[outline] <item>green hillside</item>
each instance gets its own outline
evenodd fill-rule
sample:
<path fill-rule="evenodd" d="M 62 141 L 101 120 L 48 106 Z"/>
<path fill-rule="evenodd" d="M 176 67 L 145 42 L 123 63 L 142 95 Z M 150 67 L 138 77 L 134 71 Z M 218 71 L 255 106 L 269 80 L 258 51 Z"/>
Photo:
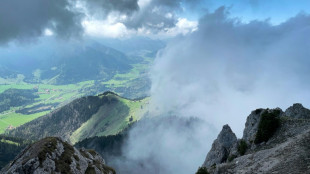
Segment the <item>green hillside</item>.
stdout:
<path fill-rule="evenodd" d="M 118 102 L 113 102 L 110 104 L 101 106 L 96 114 L 95 114 L 78 129 L 70 136 L 70 141 L 73 143 L 80 141 L 88 137 L 101 136 L 114 135 L 118 133 L 127 127 L 131 123 L 135 121 L 140 119 L 148 110 L 144 107 L 148 104 L 148 99 L 138 100 L 130 100 L 123 98 L 111 93 L 106 94 L 98 96 L 102 98 L 108 97 L 111 101 L 115 99 Z"/>
<path fill-rule="evenodd" d="M 11 136 L 35 140 L 50 136 L 58 136 L 71 141 L 73 143 L 80 141 L 88 137 L 99 136 L 114 135 L 126 128 L 130 123 L 140 119 L 144 114 L 148 112 L 148 98 L 140 100 L 131 100 L 123 98 L 112 92 L 106 92 L 100 95 L 84 97 L 77 99 L 70 103 L 42 117 L 36 119 L 12 130 L 8 130 L 7 133 Z"/>
<path fill-rule="evenodd" d="M 6 130 L 15 128 L 32 120 L 47 114 L 56 108 L 64 105 L 75 99 L 86 94 L 79 92 L 83 89 L 92 86 L 94 82 L 92 81 L 87 81 L 79 83 L 68 85 L 64 85 L 32 84 L 22 83 L 18 84 L 14 84 L 0 85 L 0 98 L 5 98 L 5 100 L 1 100 L 0 105 L 1 110 L 0 115 L 0 133 L 4 133 Z"/>

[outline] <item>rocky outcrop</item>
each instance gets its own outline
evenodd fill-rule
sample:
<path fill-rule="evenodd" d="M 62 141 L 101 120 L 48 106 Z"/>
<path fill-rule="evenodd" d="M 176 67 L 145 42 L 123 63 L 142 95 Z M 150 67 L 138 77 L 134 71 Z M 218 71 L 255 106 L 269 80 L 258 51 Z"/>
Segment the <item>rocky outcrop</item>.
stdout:
<path fill-rule="evenodd" d="M 242 139 L 248 144 L 252 144 L 254 141 L 255 140 L 262 114 L 266 112 L 270 113 L 276 111 L 278 111 L 280 116 L 284 112 L 279 108 L 275 108 L 277 109 L 257 109 L 251 112 L 251 113 L 247 118 L 245 125 L 245 128 L 243 132 L 243 136 Z"/>
<path fill-rule="evenodd" d="M 306 108 L 304 108 L 302 104 L 298 103 L 295 104 L 287 109 L 286 110 L 284 114 L 284 115 L 292 118 L 303 119 L 310 119 L 310 110 Z"/>
<path fill-rule="evenodd" d="M 245 125 L 245 129 L 244 130 L 242 139 L 246 141 L 248 143 L 253 142 L 255 138 L 256 133 L 258 129 L 258 125 L 260 121 L 261 115 L 265 110 L 266 109 L 256 109 L 256 110 L 251 112 L 251 113 L 247 118 Z"/>
<path fill-rule="evenodd" d="M 236 158 L 231 162 L 223 163 L 218 165 L 214 168 L 210 168 L 208 171 L 212 174 L 254 174 L 252 173 L 261 174 L 270 174 L 274 173 L 281 174 L 287 173 L 288 174 L 303 174 L 310 173 L 310 150 L 309 146 L 310 138 L 310 130 L 298 134 L 300 135 L 291 138 L 286 141 L 270 148 L 259 150 L 256 152 L 252 153 Z"/>
<path fill-rule="evenodd" d="M 221 158 L 223 151 L 218 150 L 221 146 L 216 140 L 207 156 L 208 163 L 205 161 L 202 167 L 207 167 L 208 172 L 216 174 L 225 173 L 229 174 L 238 173 L 242 174 L 261 173 L 310 173 L 310 148 L 309 144 L 310 138 L 310 112 L 300 104 L 295 104 L 283 112 L 280 108 L 272 109 L 258 109 L 251 112 L 247 119 L 242 139 L 234 142 L 228 154 L 228 158 L 219 162 L 219 155 Z M 267 131 L 268 138 L 263 137 L 259 143 L 256 141 L 258 135 L 265 136 Z M 213 162 L 217 165 L 211 165 L 208 162 Z M 232 141 L 227 141 L 229 145 Z M 280 123 L 277 125 L 272 123 Z M 227 132 L 227 136 L 231 134 Z M 209 155 L 211 154 L 218 154 L 216 155 Z"/>
<path fill-rule="evenodd" d="M 220 133 L 215 141 L 213 142 L 211 150 L 208 154 L 203 165 L 203 166 L 208 167 L 209 167 L 215 164 L 219 164 L 225 162 L 227 159 L 230 152 L 233 147 L 237 142 L 237 138 L 235 134 L 233 133 L 231 129 L 228 125 L 224 125 L 221 132 Z"/>
<path fill-rule="evenodd" d="M 105 162 L 102 157 L 92 150 L 87 150 L 83 149 L 79 150 L 75 148 L 66 142 L 63 141 L 59 138 L 49 137 L 41 140 L 27 147 L 23 152 L 18 155 L 14 161 L 3 169 L 2 169 L 1 173 L 6 174 L 46 174 L 53 173 L 57 174 L 63 173 L 82 174 L 86 173 L 107 174 L 115 174 L 115 171 L 111 168 L 105 165 Z"/>

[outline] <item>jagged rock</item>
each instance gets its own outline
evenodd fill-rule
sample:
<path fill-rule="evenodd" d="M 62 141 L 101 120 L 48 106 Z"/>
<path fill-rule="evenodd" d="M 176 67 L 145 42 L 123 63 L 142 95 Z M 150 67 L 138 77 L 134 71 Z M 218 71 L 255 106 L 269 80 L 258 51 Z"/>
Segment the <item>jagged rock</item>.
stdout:
<path fill-rule="evenodd" d="M 234 156 L 231 159 L 221 163 L 216 163 L 216 166 L 212 167 L 205 161 L 204 165 L 210 174 L 220 174 L 225 173 L 229 174 L 238 173 L 242 174 L 259 173 L 263 174 L 266 173 L 290 173 L 294 174 L 305 173 L 310 173 L 310 149 L 309 145 L 310 137 L 310 127 L 309 110 L 305 108 L 300 104 L 294 104 L 283 113 L 281 109 L 278 108 L 274 109 L 257 109 L 250 114 L 247 119 L 244 131 L 243 138 L 248 143 L 246 154 L 239 156 L 238 151 L 238 147 L 236 147 L 237 142 L 230 150 L 229 156 L 230 155 Z M 257 144 L 253 143 L 256 137 L 258 130 L 258 126 L 261 120 L 261 116 L 267 112 L 269 117 L 276 113 L 276 116 L 280 121 L 279 127 L 267 141 Z M 219 155 L 222 155 L 223 151 L 217 150 L 221 146 L 216 140 L 207 156 L 208 162 L 213 162 L 218 159 Z M 264 124 L 270 126 L 275 126 L 272 124 Z M 217 152 L 217 156 L 213 154 Z M 289 116 L 287 117 L 281 117 L 283 116 Z"/>
<path fill-rule="evenodd" d="M 237 138 L 235 134 L 233 133 L 231 129 L 228 125 L 224 125 L 222 130 L 215 141 L 213 142 L 212 147 L 210 151 L 207 156 L 203 165 L 205 167 L 209 167 L 215 164 L 219 164 L 224 162 L 226 161 L 231 150 L 237 142 Z"/>
<path fill-rule="evenodd" d="M 45 138 L 27 147 L 22 153 L 18 155 L 14 161 L 3 169 L 2 169 L 0 173 L 7 174 L 43 174 L 56 173 L 54 174 L 67 173 L 82 174 L 86 173 L 107 174 L 115 174 L 115 171 L 111 168 L 105 165 L 105 162 L 102 157 L 95 152 L 96 151 L 81 149 L 83 150 L 78 150 L 69 144 L 63 141 L 59 138 L 49 137 L 50 138 Z"/>
<path fill-rule="evenodd" d="M 242 139 L 248 144 L 252 144 L 254 141 L 256 137 L 256 132 L 257 134 L 258 127 L 261 117 L 261 115 L 265 112 L 272 112 L 276 110 L 280 111 L 280 115 L 282 115 L 283 111 L 279 108 L 271 109 L 260 109 L 262 108 L 252 111 L 251 113 L 247 118 L 245 125 L 245 128 L 243 132 L 243 136 Z"/>
<path fill-rule="evenodd" d="M 303 174 L 310 173 L 310 150 L 309 146 L 310 136 L 310 130 L 306 130 L 298 135 L 289 139 L 286 141 L 277 145 L 267 149 L 263 149 L 256 152 L 235 158 L 232 162 L 224 163 L 217 165 L 216 168 L 209 168 L 208 170 L 210 174 L 250 174 L 254 173 L 261 174 L 273 174 L 271 173 L 280 174 L 284 173 L 295 174 Z"/>
<path fill-rule="evenodd" d="M 306 108 L 304 108 L 302 104 L 298 103 L 294 104 L 292 105 L 294 106 L 292 106 L 287 109 L 286 110 L 284 114 L 286 116 L 299 119 L 310 119 L 310 110 Z"/>

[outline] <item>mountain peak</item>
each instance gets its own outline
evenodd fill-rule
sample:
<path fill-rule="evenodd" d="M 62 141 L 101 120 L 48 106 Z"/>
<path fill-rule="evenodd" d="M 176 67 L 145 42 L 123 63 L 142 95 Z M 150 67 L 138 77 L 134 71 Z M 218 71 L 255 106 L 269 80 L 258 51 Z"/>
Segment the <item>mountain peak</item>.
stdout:
<path fill-rule="evenodd" d="M 43 173 L 84 173 L 90 172 L 95 173 L 103 173 L 114 174 L 115 172 L 113 169 L 105 165 L 105 162 L 102 157 L 92 150 L 88 150 L 82 149 L 78 150 L 66 142 L 65 142 L 59 138 L 51 137 L 41 139 L 41 140 L 27 147 L 24 151 L 19 154 L 13 162 L 3 169 L 1 173 Z"/>
<path fill-rule="evenodd" d="M 285 115 L 289 117 L 301 119 L 309 119 L 310 117 L 310 110 L 304 107 L 303 106 L 303 105 L 299 103 L 295 103 L 295 104 L 292 105 L 294 106 L 291 106 L 285 110 L 284 116 Z"/>
<path fill-rule="evenodd" d="M 227 160 L 228 156 L 234 145 L 237 141 L 237 137 L 236 136 L 232 131 L 228 124 L 224 125 L 216 140 L 213 142 L 212 147 L 206 158 L 204 163 L 203 166 L 205 166 L 209 167 L 215 164 L 219 164 Z"/>

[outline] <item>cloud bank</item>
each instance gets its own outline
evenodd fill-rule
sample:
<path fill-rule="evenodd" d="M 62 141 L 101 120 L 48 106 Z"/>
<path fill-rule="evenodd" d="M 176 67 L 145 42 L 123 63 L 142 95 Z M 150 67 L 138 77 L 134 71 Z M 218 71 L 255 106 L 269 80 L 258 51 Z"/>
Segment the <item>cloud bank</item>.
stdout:
<path fill-rule="evenodd" d="M 310 73 L 310 49 L 309 51 L 310 41 L 307 37 L 310 33 L 310 16 L 302 13 L 279 25 L 272 25 L 267 21 L 252 21 L 248 23 L 242 23 L 236 18 L 230 18 L 227 9 L 221 7 L 214 12 L 206 14 L 199 22 L 198 30 L 188 36 L 177 38 L 158 54 L 151 76 L 152 80 L 152 103 L 163 112 L 173 111 L 185 116 L 197 116 L 203 119 L 219 128 L 228 122 L 240 137 L 244 126 L 246 116 L 253 110 L 260 107 L 280 107 L 284 109 L 295 102 L 300 102 L 309 107 L 310 103 L 307 99 L 310 97 L 310 82 L 308 77 Z"/>
<path fill-rule="evenodd" d="M 214 132 L 215 132 L 214 128 L 201 120 L 191 118 L 169 117 L 159 117 L 150 119 L 146 119 L 139 122 L 130 130 L 129 136 L 123 148 L 123 153 L 122 157 L 117 157 L 111 162 L 108 164 L 116 168 L 118 173 L 123 174 L 133 173 L 136 174 L 184 174 L 195 173 L 198 168 L 203 162 L 208 151 L 215 136 Z M 110 160 L 114 158 L 109 158 Z"/>

